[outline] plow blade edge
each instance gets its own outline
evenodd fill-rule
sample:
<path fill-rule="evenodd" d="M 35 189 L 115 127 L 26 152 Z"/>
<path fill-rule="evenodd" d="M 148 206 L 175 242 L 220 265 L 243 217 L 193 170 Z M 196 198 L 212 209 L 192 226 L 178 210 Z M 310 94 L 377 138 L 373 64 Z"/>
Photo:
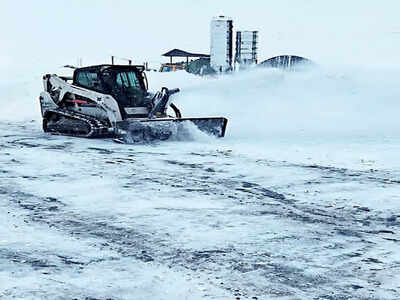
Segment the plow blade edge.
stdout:
<path fill-rule="evenodd" d="M 208 134 L 218 137 L 223 137 L 225 134 L 227 123 L 227 119 L 222 117 L 211 117 L 207 118 L 165 118 L 153 119 L 131 120 L 128 119 L 117 123 L 117 126 L 115 134 L 118 139 L 122 139 L 126 142 L 133 143 L 145 141 L 160 140 L 165 140 L 175 135 L 178 136 L 184 125 L 190 122 L 194 124 L 199 130 Z"/>

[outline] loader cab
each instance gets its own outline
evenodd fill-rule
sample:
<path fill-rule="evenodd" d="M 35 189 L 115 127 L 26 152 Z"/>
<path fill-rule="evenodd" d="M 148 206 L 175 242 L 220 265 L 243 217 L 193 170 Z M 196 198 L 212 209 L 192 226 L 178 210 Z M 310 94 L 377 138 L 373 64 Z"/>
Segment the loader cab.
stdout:
<path fill-rule="evenodd" d="M 126 115 L 126 108 L 139 107 L 146 107 L 149 101 L 147 90 L 147 80 L 145 75 L 143 66 L 121 65 L 101 65 L 95 66 L 79 68 L 74 71 L 73 82 L 74 85 L 78 86 L 104 94 L 109 94 L 117 101 L 122 115 Z"/>

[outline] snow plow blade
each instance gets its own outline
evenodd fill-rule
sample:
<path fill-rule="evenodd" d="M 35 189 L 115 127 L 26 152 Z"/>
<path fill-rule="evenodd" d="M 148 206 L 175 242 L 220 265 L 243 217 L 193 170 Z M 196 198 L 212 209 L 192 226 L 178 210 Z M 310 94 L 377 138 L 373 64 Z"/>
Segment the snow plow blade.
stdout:
<path fill-rule="evenodd" d="M 206 118 L 163 118 L 153 119 L 131 120 L 128 119 L 123 121 L 117 122 L 115 136 L 120 142 L 133 143 L 147 142 L 157 140 L 165 140 L 175 136 L 179 138 L 187 134 L 187 125 L 194 124 L 201 132 L 218 137 L 224 137 L 227 124 L 227 119 L 222 117 L 210 117 Z"/>
<path fill-rule="evenodd" d="M 208 134 L 213 135 L 217 137 L 224 137 L 227 124 L 227 119 L 222 117 L 210 117 L 206 118 L 185 118 L 177 119 L 176 121 L 180 122 L 185 121 L 189 121 L 193 123 L 202 131 Z"/>

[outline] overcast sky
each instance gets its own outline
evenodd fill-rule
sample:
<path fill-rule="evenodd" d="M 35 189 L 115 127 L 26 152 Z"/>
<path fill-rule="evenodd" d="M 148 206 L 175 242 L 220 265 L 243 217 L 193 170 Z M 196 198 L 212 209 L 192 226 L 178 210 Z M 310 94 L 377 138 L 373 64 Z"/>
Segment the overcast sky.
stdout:
<path fill-rule="evenodd" d="M 110 55 L 133 58 L 135 62 L 140 63 L 144 61 L 167 61 L 159 55 L 173 48 L 179 48 L 190 51 L 209 53 L 209 28 L 211 17 L 222 14 L 232 17 L 234 21 L 234 30 L 259 30 L 259 61 L 278 54 L 295 54 L 305 56 L 320 62 L 345 63 L 353 62 L 358 64 L 367 59 L 379 63 L 399 63 L 400 37 L 400 22 L 398 16 L 400 9 L 400 1 L 392 0 L 379 1 L 371 0 L 342 0 L 297 0 L 262 1 L 202 0 L 138 1 L 74 0 L 60 1 L 54 0 L 30 1 L 2 0 L 2 16 L 0 20 L 1 35 L 0 64 L 3 68 L 18 64 L 55 64 L 76 63 L 78 56 L 83 59 L 84 64 L 109 60 Z"/>

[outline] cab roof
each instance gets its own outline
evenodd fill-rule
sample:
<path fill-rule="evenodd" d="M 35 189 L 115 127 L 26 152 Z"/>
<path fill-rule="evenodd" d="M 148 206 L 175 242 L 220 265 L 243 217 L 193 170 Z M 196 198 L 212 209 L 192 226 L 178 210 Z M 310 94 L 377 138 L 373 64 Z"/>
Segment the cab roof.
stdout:
<path fill-rule="evenodd" d="M 114 69 L 118 70 L 125 69 L 131 69 L 142 72 L 146 69 L 145 68 L 143 65 L 125 65 L 99 64 L 101 65 L 96 65 L 78 68 L 75 69 L 74 72 L 78 71 L 91 70 L 97 70 L 102 71 L 106 69 Z"/>

